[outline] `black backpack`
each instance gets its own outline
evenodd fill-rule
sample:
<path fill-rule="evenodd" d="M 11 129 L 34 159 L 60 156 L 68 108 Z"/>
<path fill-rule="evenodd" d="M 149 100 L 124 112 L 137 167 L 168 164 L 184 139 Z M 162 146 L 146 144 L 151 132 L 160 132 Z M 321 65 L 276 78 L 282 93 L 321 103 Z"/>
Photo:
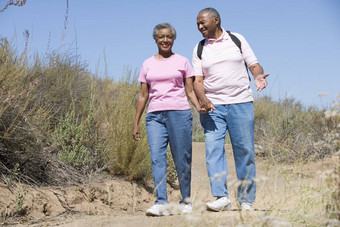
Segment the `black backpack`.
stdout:
<path fill-rule="evenodd" d="M 234 35 L 229 31 L 227 30 L 226 32 L 228 33 L 232 40 L 239 49 L 242 55 L 241 42 L 241 41 Z M 197 53 L 198 58 L 201 59 L 202 59 L 201 57 L 205 41 L 205 39 L 201 40 L 198 44 Z M 248 68 L 245 62 L 245 67 L 246 67 L 249 79 L 250 81 L 251 79 L 249 75 Z"/>

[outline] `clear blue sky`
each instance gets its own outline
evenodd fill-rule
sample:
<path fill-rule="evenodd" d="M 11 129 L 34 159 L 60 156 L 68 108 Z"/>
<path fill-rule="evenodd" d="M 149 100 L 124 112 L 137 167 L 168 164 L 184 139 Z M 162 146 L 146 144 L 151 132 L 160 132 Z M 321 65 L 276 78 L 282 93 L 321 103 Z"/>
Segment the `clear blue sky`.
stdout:
<path fill-rule="evenodd" d="M 10 6 L 4 12 L 0 13 L 0 35 L 11 40 L 20 53 L 25 47 L 24 31 L 28 30 L 30 34 L 28 47 L 32 56 L 36 52 L 43 56 L 47 51 L 69 51 L 80 56 L 83 62 L 87 63 L 90 71 L 94 73 L 98 70 L 101 77 L 105 75 L 105 64 L 107 68 L 107 76 L 114 79 L 118 79 L 122 76 L 125 65 L 138 72 L 144 60 L 158 51 L 151 34 L 154 26 L 162 22 L 170 22 L 176 29 L 178 34 L 173 50 L 191 60 L 193 47 L 202 37 L 196 27 L 196 15 L 202 8 L 213 7 L 220 11 L 223 27 L 229 30 L 243 34 L 249 43 L 266 72 L 270 73 L 268 79 L 269 85 L 264 91 L 255 95 L 269 95 L 275 100 L 283 99 L 287 97 L 300 101 L 306 106 L 314 106 L 325 107 L 330 106 L 340 93 L 340 76 L 337 68 L 340 64 L 340 0 L 214 0 L 173 0 L 169 1 L 139 0 L 126 0 L 122 1 L 110 0 L 95 1 L 91 0 L 69 0 L 69 12 L 65 31 L 64 27 L 66 11 L 66 0 L 28 0 L 23 7 Z M 4 7 L 6 0 L 0 0 L 0 8 Z M 320 93 L 327 93 L 327 96 L 319 96 Z"/>

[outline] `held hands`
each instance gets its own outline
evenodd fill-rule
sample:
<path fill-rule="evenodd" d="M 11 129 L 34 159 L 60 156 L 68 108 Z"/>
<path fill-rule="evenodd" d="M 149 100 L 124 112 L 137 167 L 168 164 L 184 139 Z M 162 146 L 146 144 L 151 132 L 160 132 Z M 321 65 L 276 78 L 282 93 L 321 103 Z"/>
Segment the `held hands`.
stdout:
<path fill-rule="evenodd" d="M 205 108 L 201 107 L 198 109 L 197 110 L 198 112 L 203 114 L 204 113 L 208 112 Z"/>
<path fill-rule="evenodd" d="M 267 82 L 265 78 L 270 75 L 269 74 L 269 73 L 265 74 L 261 74 L 257 75 L 255 79 L 254 80 L 255 85 L 256 87 L 256 91 L 261 91 L 267 86 Z"/>
<path fill-rule="evenodd" d="M 205 100 L 201 101 L 201 107 L 199 111 L 199 113 L 206 113 L 210 111 L 213 112 L 215 109 L 216 111 L 216 109 L 211 101 L 207 98 Z"/>

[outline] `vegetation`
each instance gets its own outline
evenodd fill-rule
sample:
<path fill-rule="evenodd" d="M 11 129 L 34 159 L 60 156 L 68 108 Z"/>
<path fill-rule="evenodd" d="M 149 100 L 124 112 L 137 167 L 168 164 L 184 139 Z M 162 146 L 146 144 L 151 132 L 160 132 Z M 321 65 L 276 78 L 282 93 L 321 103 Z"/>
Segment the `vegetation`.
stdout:
<path fill-rule="evenodd" d="M 332 110 L 319 110 L 311 107 L 306 110 L 299 102 L 295 102 L 294 99 L 287 99 L 277 102 L 273 101 L 268 97 L 256 100 L 255 105 L 255 139 L 257 144 L 261 145 L 263 151 L 268 156 L 273 156 L 276 161 L 280 161 L 292 163 L 300 162 L 304 162 L 317 159 L 321 159 L 337 152 L 340 148 L 339 134 L 340 132 L 340 121 L 339 104 L 335 104 Z"/>
<path fill-rule="evenodd" d="M 0 43 L 0 82 L 1 86 L 0 97 L 0 167 L 4 175 L 12 176 L 11 171 L 16 168 L 19 172 L 16 179 L 31 183 L 42 184 L 46 183 L 61 184 L 67 182 L 71 183 L 75 181 L 73 174 L 82 172 L 86 174 L 103 170 L 118 175 L 123 175 L 130 180 L 141 180 L 150 178 L 150 164 L 146 138 L 144 134 L 140 142 L 134 142 L 131 135 L 132 123 L 136 99 L 139 89 L 139 85 L 131 71 L 127 70 L 121 81 L 116 82 L 109 79 L 99 79 L 86 71 L 86 66 L 80 62 L 78 57 L 67 53 L 62 55 L 53 52 L 44 58 L 36 56 L 30 63 L 25 51 L 19 57 L 4 37 Z M 63 168 L 62 174 L 50 174 L 58 171 L 54 168 Z M 141 129 L 145 127 L 142 122 Z"/>
<path fill-rule="evenodd" d="M 6 10 L 10 5 L 19 6 L 19 7 L 25 5 L 26 1 L 27 0 L 10 0 L 1 8 L 0 9 L 0 13 Z"/>
<path fill-rule="evenodd" d="M 49 53 L 46 57 L 34 56 L 31 60 L 26 52 L 18 54 L 6 38 L 0 38 L 0 168 L 2 180 L 11 191 L 15 181 L 38 185 L 60 185 L 77 183 L 96 172 L 106 172 L 112 175 L 120 175 L 129 180 L 145 182 L 151 179 L 151 168 L 144 121 L 140 123 L 141 141 L 135 142 L 132 138 L 132 128 L 139 88 L 135 72 L 127 68 L 119 81 L 94 75 L 87 71 L 87 66 L 71 53 Z M 268 97 L 255 99 L 255 135 L 258 152 L 276 163 L 304 163 L 312 160 L 321 159 L 339 153 L 340 145 L 340 122 L 339 101 L 329 110 L 307 109 L 293 99 L 285 99 L 281 101 L 273 101 Z M 340 176 L 339 165 L 326 176 L 330 191 L 323 198 L 324 209 L 327 216 L 332 219 L 339 219 L 340 189 L 339 180 Z M 204 136 L 199 121 L 199 115 L 193 110 L 193 141 L 204 141 Z M 18 196 L 18 212 L 22 212 L 26 193 L 22 191 Z M 171 184 L 176 180 L 173 163 L 169 161 L 169 179 Z"/>

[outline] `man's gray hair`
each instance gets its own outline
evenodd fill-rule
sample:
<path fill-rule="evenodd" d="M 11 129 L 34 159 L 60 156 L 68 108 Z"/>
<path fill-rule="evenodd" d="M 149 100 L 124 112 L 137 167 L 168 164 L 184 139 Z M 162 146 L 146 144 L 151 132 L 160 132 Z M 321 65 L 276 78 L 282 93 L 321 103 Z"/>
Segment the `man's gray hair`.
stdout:
<path fill-rule="evenodd" d="M 159 29 L 160 30 L 165 28 L 169 28 L 171 29 L 174 40 L 176 39 L 176 31 L 175 29 L 171 24 L 167 23 L 161 23 L 157 25 L 156 25 L 153 30 L 153 36 L 154 40 L 157 40 L 158 36 Z"/>
<path fill-rule="evenodd" d="M 209 7 L 209 8 L 202 9 L 199 13 L 199 14 L 203 12 L 208 12 L 210 16 L 214 18 L 218 17 L 220 22 L 218 25 L 220 28 L 221 26 L 221 19 L 220 15 L 216 9 L 212 8 Z"/>

